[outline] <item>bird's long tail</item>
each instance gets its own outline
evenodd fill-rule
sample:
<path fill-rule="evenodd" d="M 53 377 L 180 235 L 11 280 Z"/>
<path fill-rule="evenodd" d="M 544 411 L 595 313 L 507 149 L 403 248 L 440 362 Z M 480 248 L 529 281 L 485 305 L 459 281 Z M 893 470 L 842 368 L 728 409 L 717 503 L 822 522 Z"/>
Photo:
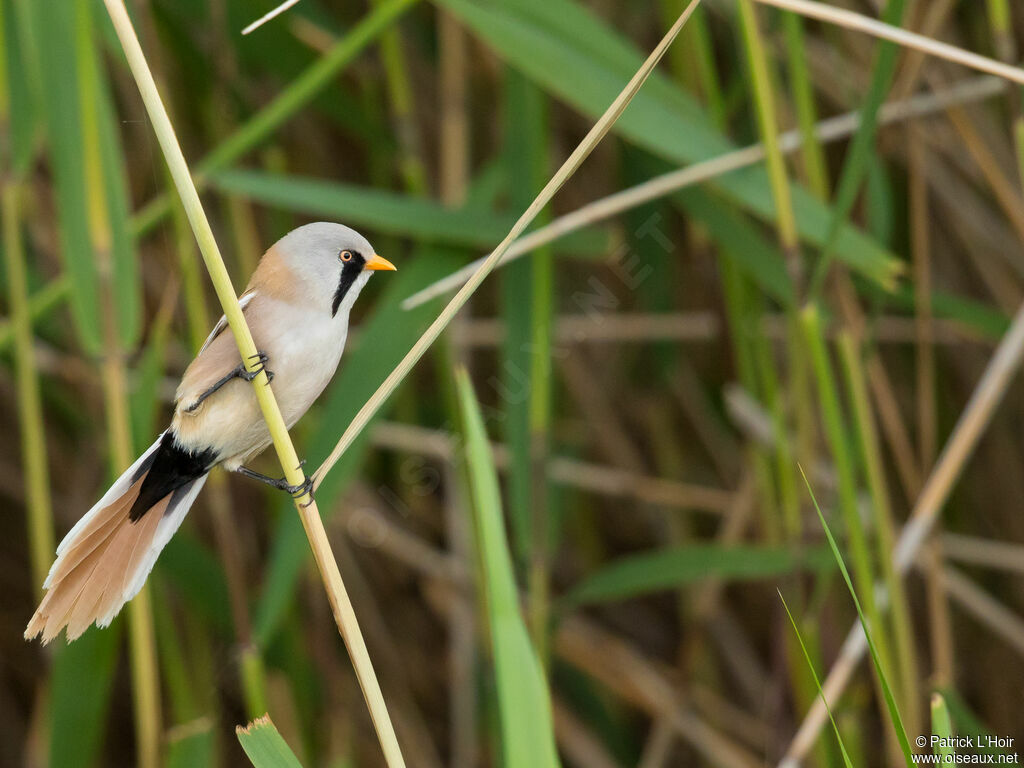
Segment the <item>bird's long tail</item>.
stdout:
<path fill-rule="evenodd" d="M 107 626 L 126 603 L 140 591 L 162 550 L 180 525 L 204 483 L 211 464 L 210 457 L 182 451 L 169 431 L 163 434 L 113 485 L 94 507 L 74 526 L 57 548 L 57 557 L 44 584 L 47 591 L 25 631 L 26 640 L 41 634 L 45 645 L 66 626 L 68 641 L 76 639 L 94 622 L 99 626 Z"/>

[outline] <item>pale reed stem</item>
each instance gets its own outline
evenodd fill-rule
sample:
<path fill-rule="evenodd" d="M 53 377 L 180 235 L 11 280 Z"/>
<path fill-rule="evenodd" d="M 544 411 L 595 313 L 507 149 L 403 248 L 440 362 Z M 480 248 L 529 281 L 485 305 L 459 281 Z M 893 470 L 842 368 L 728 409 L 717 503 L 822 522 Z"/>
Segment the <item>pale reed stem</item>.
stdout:
<path fill-rule="evenodd" d="M 251 333 L 246 323 L 220 252 L 168 115 L 122 0 L 104 0 L 143 100 L 226 317 L 245 365 L 252 371 L 257 352 Z M 336 622 L 349 653 L 378 735 L 389 768 L 404 768 L 405 763 L 351 603 L 329 544 L 318 509 L 311 495 L 307 492 L 294 500 L 323 580 Z M 305 479 L 293 444 L 265 372 L 261 371 L 253 381 L 254 390 L 288 484 L 301 485 Z"/>
<path fill-rule="evenodd" d="M 484 261 L 470 279 L 454 297 L 356 415 L 329 456 L 313 475 L 318 487 L 324 476 L 358 436 L 384 403 L 509 249 L 513 243 L 572 175 L 609 130 L 628 105 L 698 5 L 701 0 L 692 0 L 676 22 L 625 87 L 519 219 L 505 238 Z"/>

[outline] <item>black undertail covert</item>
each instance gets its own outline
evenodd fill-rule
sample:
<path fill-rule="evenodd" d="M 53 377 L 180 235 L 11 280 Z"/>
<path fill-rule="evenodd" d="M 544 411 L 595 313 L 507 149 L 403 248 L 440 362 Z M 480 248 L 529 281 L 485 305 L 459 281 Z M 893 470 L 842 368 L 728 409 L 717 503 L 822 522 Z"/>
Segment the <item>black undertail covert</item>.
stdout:
<path fill-rule="evenodd" d="M 212 448 L 197 452 L 185 449 L 178 445 L 173 432 L 169 430 L 162 435 L 158 448 L 145 460 L 132 477 L 132 485 L 145 474 L 139 494 L 130 511 L 129 518 L 133 523 L 138 521 L 155 505 L 168 494 L 182 492 L 193 481 L 206 474 L 216 462 L 217 457 Z M 173 503 L 168 506 L 168 510 L 173 509 Z"/>

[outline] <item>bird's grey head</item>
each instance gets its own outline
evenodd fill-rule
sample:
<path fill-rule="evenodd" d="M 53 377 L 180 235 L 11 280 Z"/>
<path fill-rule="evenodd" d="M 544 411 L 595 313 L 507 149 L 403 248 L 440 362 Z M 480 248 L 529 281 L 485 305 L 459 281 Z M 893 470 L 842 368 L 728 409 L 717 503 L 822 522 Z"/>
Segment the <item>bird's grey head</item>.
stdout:
<path fill-rule="evenodd" d="M 304 287 L 311 300 L 328 307 L 333 317 L 341 311 L 346 315 L 373 272 L 379 270 L 396 270 L 392 264 L 378 255 L 366 238 L 354 230 L 341 224 L 326 222 L 318 222 L 298 227 L 283 237 L 274 247 L 294 275 L 305 283 Z"/>

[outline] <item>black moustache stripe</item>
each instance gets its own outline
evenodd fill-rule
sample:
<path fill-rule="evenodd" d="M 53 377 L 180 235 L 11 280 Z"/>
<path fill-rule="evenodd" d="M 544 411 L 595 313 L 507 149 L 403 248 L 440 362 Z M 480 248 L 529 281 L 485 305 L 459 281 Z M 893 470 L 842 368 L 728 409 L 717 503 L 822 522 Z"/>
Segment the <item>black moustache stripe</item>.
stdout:
<path fill-rule="evenodd" d="M 350 265 L 346 265 L 342 269 L 338 285 L 334 297 L 332 307 L 332 317 L 335 316 L 343 299 L 352 286 L 361 270 L 357 267 Z"/>

